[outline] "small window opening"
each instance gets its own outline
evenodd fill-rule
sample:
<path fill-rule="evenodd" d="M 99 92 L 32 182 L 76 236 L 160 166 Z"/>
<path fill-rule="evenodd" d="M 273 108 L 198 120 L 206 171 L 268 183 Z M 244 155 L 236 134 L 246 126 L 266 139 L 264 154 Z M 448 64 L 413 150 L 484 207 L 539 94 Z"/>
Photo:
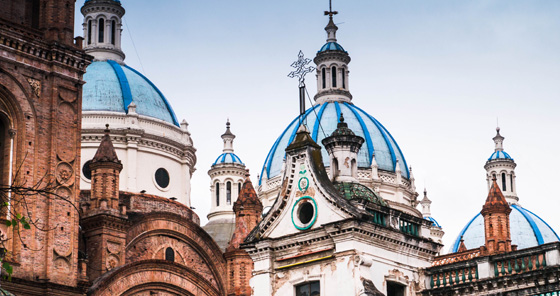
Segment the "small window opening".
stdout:
<path fill-rule="evenodd" d="M 505 191 L 506 191 L 506 174 L 504 173 L 502 173 L 502 190 Z"/>
<path fill-rule="evenodd" d="M 166 188 L 168 187 L 170 182 L 170 178 L 169 174 L 167 170 L 163 168 L 160 168 L 156 170 L 155 177 L 156 182 L 158 186 L 162 188 Z"/>
<path fill-rule="evenodd" d="M 346 85 L 345 80 L 346 73 L 344 69 L 341 69 L 341 74 L 342 84 L 342 88 L 345 89 L 346 89 Z"/>
<path fill-rule="evenodd" d="M 116 35 L 116 21 L 114 20 L 112 20 L 111 25 L 111 44 L 115 45 Z"/>
<path fill-rule="evenodd" d="M 296 286 L 296 296 L 320 296 L 320 285 L 319 281 L 313 281 Z"/>
<path fill-rule="evenodd" d="M 226 185 L 226 199 L 227 205 L 231 205 L 231 190 L 232 190 L 231 186 L 231 182 L 227 182 Z"/>
<path fill-rule="evenodd" d="M 220 205 L 220 192 L 219 183 L 217 183 L 215 184 L 216 198 L 216 206 L 219 207 Z"/>
<path fill-rule="evenodd" d="M 165 260 L 168 261 L 174 262 L 174 259 L 175 255 L 174 251 L 171 247 L 167 247 L 165 251 Z"/>
<path fill-rule="evenodd" d="M 105 22 L 103 18 L 101 18 L 100 20 L 99 18 L 98 29 L 99 34 L 98 37 L 98 41 L 99 43 L 103 43 L 104 42 Z"/>
<path fill-rule="evenodd" d="M 333 66 L 331 70 L 332 80 L 332 87 L 335 88 L 337 87 L 337 83 L 336 79 L 337 81 L 336 67 Z"/>
<path fill-rule="evenodd" d="M 83 166 L 82 171 L 83 175 L 86 179 L 91 180 L 92 175 L 91 174 L 90 163 L 91 165 L 91 160 L 88 160 Z"/>
<path fill-rule="evenodd" d="M 321 73 L 322 77 L 322 87 L 323 89 L 326 88 L 326 71 L 324 67 L 321 72 L 322 74 Z"/>
<path fill-rule="evenodd" d="M 314 213 L 314 208 L 312 204 L 308 202 L 304 202 L 299 208 L 298 213 L 298 217 L 301 223 L 304 224 L 308 224 L 313 219 Z"/>
<path fill-rule="evenodd" d="M 387 296 L 405 296 L 405 286 L 402 285 L 397 283 L 391 282 L 387 282 Z"/>
<path fill-rule="evenodd" d="M 92 21 L 90 20 L 88 21 L 87 38 L 87 43 L 88 45 L 91 44 L 92 40 L 91 41 L 92 37 Z"/>
<path fill-rule="evenodd" d="M 240 196 L 242 185 L 241 183 L 238 183 L 238 198 Z"/>

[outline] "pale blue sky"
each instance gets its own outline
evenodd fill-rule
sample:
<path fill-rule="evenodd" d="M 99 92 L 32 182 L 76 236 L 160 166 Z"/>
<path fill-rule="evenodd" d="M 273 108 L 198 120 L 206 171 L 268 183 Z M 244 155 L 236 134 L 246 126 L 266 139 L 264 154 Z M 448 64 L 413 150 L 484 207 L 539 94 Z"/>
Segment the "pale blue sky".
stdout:
<path fill-rule="evenodd" d="M 351 55 L 349 85 L 356 105 L 368 112 L 386 126 L 399 144 L 407 161 L 413 168 L 419 193 L 426 184 L 431 199 L 433 216 L 444 226 L 446 250 L 461 229 L 481 208 L 487 194 L 483 165 L 492 152 L 497 116 L 505 139 L 505 149 L 517 162 L 517 187 L 521 205 L 541 216 L 556 230 L 560 231 L 559 155 L 560 102 L 560 1 L 486 1 L 386 1 L 356 0 L 334 2 L 332 7 L 340 12 L 334 19 L 339 27 L 338 41 Z M 327 19 L 322 13 L 329 6 L 326 0 L 243 1 L 121 0 L 126 9 L 123 48 L 127 56 L 125 62 L 148 76 L 168 98 L 180 120 L 188 120 L 197 152 L 198 161 L 192 183 L 192 203 L 204 224 L 210 201 L 208 168 L 221 151 L 225 121 L 229 117 L 236 136 L 235 151 L 251 170 L 254 184 L 269 150 L 275 140 L 298 112 L 297 81 L 286 77 L 300 49 L 311 59 L 324 43 Z M 82 33 L 79 9 L 84 1 L 77 1 L 76 35 Z M 313 97 L 316 84 L 314 75 L 308 75 L 306 83 Z M 139 55 L 139 59 L 131 43 L 131 34 Z"/>

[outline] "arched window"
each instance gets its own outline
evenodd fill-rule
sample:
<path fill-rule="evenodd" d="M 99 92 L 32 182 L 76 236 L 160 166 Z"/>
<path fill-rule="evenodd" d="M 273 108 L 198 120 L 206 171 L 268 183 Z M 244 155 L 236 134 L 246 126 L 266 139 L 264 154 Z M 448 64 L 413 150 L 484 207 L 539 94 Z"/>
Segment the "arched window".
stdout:
<path fill-rule="evenodd" d="M 174 262 L 174 258 L 175 256 L 174 251 L 171 247 L 167 247 L 165 251 L 165 260 L 168 261 Z"/>
<path fill-rule="evenodd" d="M 231 186 L 231 182 L 228 181 L 226 184 L 226 199 L 227 205 L 231 205 L 231 190 L 232 190 Z"/>
<path fill-rule="evenodd" d="M 321 72 L 322 74 L 321 73 L 322 77 L 322 87 L 323 89 L 326 88 L 326 70 L 324 67 Z"/>
<path fill-rule="evenodd" d="M 238 183 L 238 196 L 240 196 L 241 188 L 242 188 L 242 184 L 240 183 Z"/>
<path fill-rule="evenodd" d="M 219 183 L 217 183 L 215 184 L 216 198 L 216 206 L 219 207 L 220 205 L 220 192 Z"/>
<path fill-rule="evenodd" d="M 91 44 L 92 40 L 91 41 L 92 37 L 92 21 L 90 20 L 88 21 L 87 38 L 87 43 L 88 45 Z"/>
<path fill-rule="evenodd" d="M 105 22 L 103 18 L 100 18 L 98 24 L 98 31 L 99 33 L 98 38 L 98 42 L 103 44 L 104 40 Z"/>
<path fill-rule="evenodd" d="M 345 74 L 345 69 L 341 69 L 341 74 L 342 84 L 342 88 L 345 89 L 346 89 L 345 80 L 346 72 Z"/>
<path fill-rule="evenodd" d="M 511 189 L 509 190 L 513 191 L 514 190 L 513 187 L 513 174 L 511 174 L 510 177 L 510 187 Z"/>
<path fill-rule="evenodd" d="M 111 25 L 111 44 L 115 45 L 116 35 L 116 21 L 114 20 L 112 20 Z"/>
<path fill-rule="evenodd" d="M 337 84 L 336 79 L 337 81 L 336 67 L 333 66 L 331 70 L 332 80 L 332 87 L 335 88 L 337 87 Z"/>
<path fill-rule="evenodd" d="M 506 191 L 506 174 L 504 173 L 502 173 L 502 190 L 505 191 Z"/>

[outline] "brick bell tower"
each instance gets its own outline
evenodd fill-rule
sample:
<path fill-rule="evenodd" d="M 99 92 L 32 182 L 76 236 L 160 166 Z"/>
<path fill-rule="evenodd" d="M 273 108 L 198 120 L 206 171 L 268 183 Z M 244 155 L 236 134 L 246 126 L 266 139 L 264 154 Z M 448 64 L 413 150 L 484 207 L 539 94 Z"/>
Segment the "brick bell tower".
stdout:
<path fill-rule="evenodd" d="M 252 276 L 253 266 L 253 262 L 251 258 L 245 250 L 240 249 L 240 246 L 252 230 L 257 226 L 261 219 L 263 207 L 254 189 L 251 181 L 249 177 L 249 173 L 247 170 L 246 178 L 237 201 L 234 204 L 233 209 L 235 213 L 236 224 L 233 236 L 228 246 L 224 255 L 226 260 L 227 291 L 227 296 L 247 296 L 252 295 L 249 281 Z"/>
<path fill-rule="evenodd" d="M 83 74 L 91 59 L 81 48 L 82 41 L 74 44 L 74 0 L 0 0 L 0 185 L 7 187 L 35 188 L 46 193 L 27 195 L 14 193 L 5 195 L 2 201 L 11 204 L 1 215 L 1 220 L 11 219 L 21 213 L 34 223 L 30 229 L 22 229 L 14 234 L 14 228 L 7 227 L 5 221 L 0 221 L 0 231 L 7 239 L 2 247 L 8 250 L 3 262 L 9 262 L 13 266 L 12 282 L 2 282 L 2 287 L 18 295 L 29 295 L 31 290 L 38 294 L 63 295 L 62 290 L 81 293 L 78 284 L 78 250 L 79 216 L 75 206 L 78 199 L 80 176 L 80 140 Z"/>
<path fill-rule="evenodd" d="M 124 250 L 126 239 L 126 209 L 119 204 L 119 175 L 123 167 L 117 156 L 109 135 L 110 131 L 107 124 L 105 134 L 95 155 L 90 164 L 92 179 L 91 196 L 89 202 L 81 204 L 84 214 L 82 221 L 83 232 L 87 247 L 88 261 L 88 278 L 93 280 L 110 270 L 124 264 L 125 257 Z"/>
<path fill-rule="evenodd" d="M 509 216 L 511 209 L 500 189 L 496 181 L 496 177 L 494 175 L 492 184 L 486 201 L 481 212 L 484 218 L 485 240 L 484 252 L 489 255 L 501 253 L 510 252 L 516 247 L 511 245 L 510 223 Z"/>

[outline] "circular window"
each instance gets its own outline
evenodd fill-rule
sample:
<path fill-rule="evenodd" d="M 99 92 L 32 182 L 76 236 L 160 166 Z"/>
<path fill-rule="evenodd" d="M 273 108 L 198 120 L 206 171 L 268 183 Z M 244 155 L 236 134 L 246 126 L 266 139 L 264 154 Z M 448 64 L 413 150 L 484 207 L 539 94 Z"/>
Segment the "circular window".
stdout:
<path fill-rule="evenodd" d="M 82 171 L 83 175 L 87 180 L 91 180 L 92 174 L 91 176 L 91 171 L 90 166 L 91 160 L 88 160 L 83 166 Z"/>
<path fill-rule="evenodd" d="M 156 170 L 155 176 L 155 180 L 158 186 L 162 188 L 164 188 L 168 187 L 170 181 L 170 177 L 168 172 L 164 168 L 160 168 Z"/>
<path fill-rule="evenodd" d="M 317 206 L 315 201 L 312 197 L 308 196 L 304 196 L 297 200 L 292 210 L 292 221 L 295 227 L 300 230 L 305 230 L 310 228 L 315 222 L 317 218 Z"/>
<path fill-rule="evenodd" d="M 309 223 L 312 219 L 314 215 L 314 209 L 312 204 L 308 202 L 305 202 L 299 207 L 298 212 L 298 217 L 301 223 L 305 224 Z"/>

